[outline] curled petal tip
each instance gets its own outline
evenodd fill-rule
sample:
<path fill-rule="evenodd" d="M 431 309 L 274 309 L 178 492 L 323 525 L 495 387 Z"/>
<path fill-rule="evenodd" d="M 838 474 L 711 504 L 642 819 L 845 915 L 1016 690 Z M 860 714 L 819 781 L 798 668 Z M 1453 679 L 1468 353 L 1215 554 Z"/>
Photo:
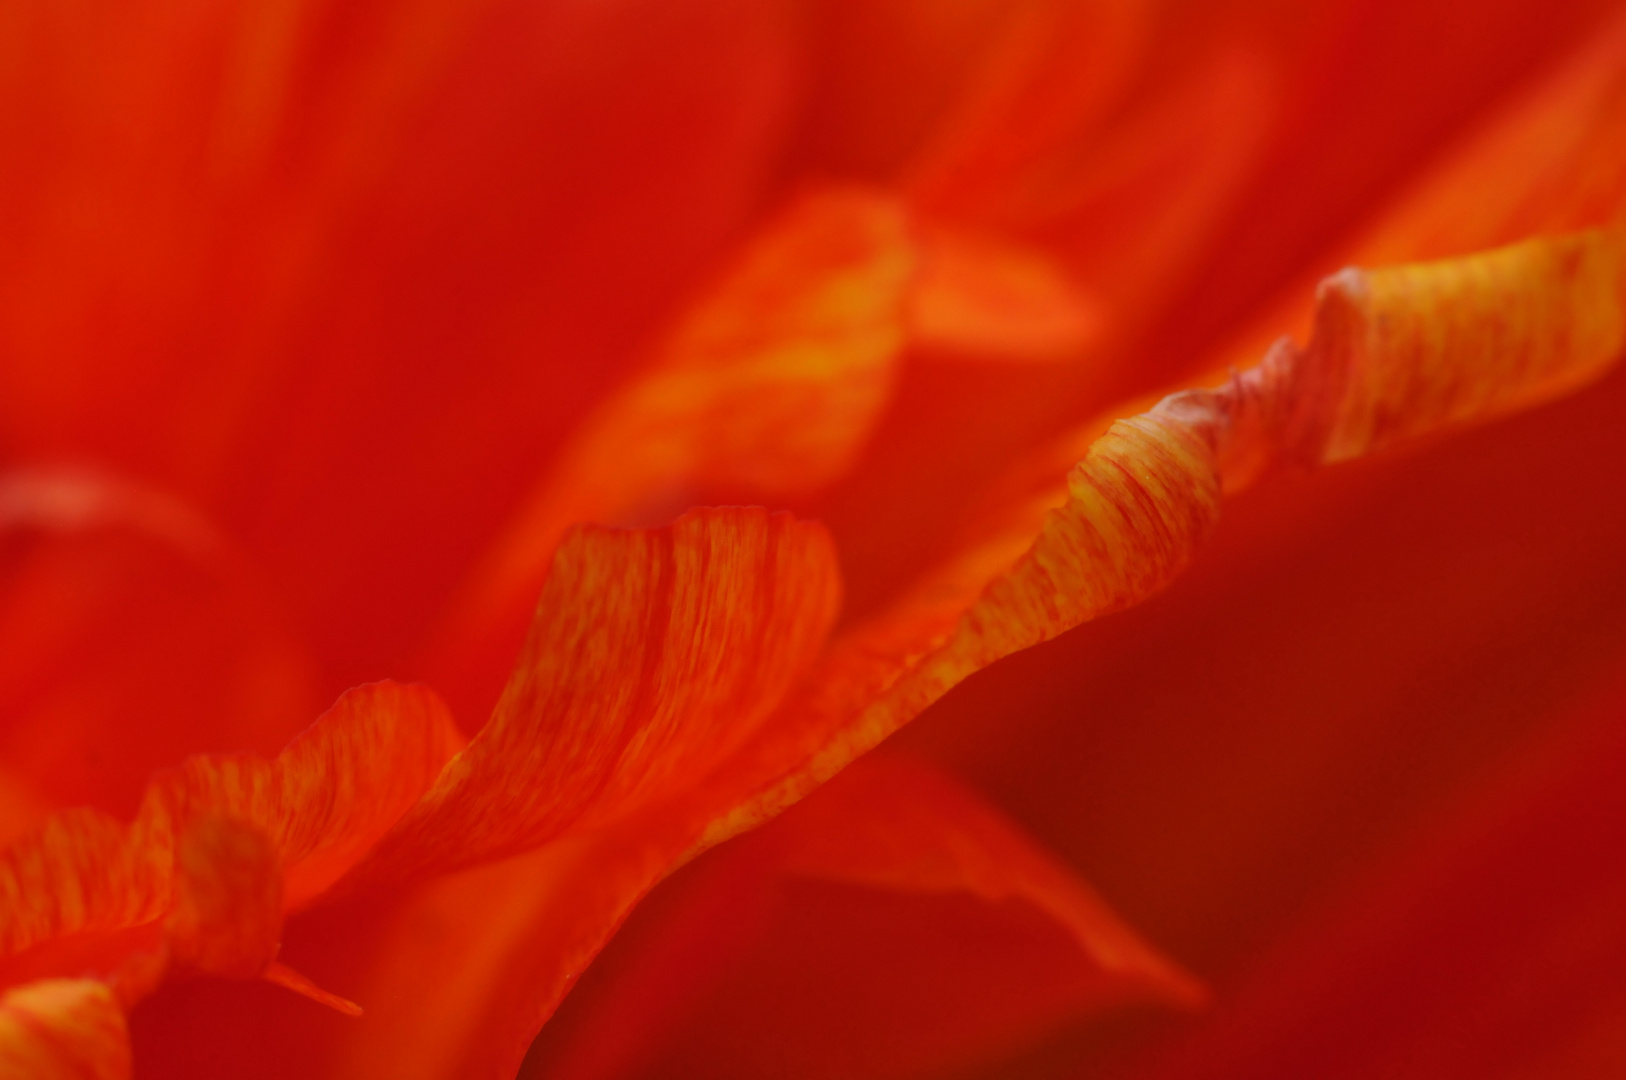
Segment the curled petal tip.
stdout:
<path fill-rule="evenodd" d="M 1619 357 L 1626 338 L 1626 246 L 1619 231 L 1593 230 L 1533 240 L 1462 258 L 1368 270 L 1347 268 L 1323 280 L 1318 289 L 1314 337 L 1303 349 L 1283 338 L 1254 368 L 1235 373 L 1220 389 L 1175 393 L 1152 410 L 1214 444 L 1227 491 L 1239 489 L 1274 466 L 1310 467 L 1352 459 L 1449 427 L 1490 419 L 1554 399 L 1600 377 Z"/>

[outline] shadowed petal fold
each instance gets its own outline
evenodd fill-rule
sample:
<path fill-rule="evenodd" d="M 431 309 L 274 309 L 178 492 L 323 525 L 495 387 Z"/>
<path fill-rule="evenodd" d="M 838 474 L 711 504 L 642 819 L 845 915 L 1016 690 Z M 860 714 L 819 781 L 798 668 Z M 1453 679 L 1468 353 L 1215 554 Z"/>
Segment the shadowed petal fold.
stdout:
<path fill-rule="evenodd" d="M 924 763 L 883 751 L 866 757 L 768 827 L 695 863 L 649 897 L 546 1028 L 521 1075 L 568 1078 L 684 1075 L 889 1076 L 984 1054 L 1082 1011 L 1138 1002 L 1190 1005 L 1201 999 L 1201 987 L 1136 937 L 1073 872 L 972 792 Z"/>

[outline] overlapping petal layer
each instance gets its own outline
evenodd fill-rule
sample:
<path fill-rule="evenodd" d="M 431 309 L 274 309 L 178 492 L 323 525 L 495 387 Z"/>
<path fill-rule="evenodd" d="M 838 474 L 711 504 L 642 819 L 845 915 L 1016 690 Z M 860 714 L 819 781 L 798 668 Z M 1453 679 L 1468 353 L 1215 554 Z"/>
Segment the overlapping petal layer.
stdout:
<path fill-rule="evenodd" d="M 1070 1011 L 1141 999 L 1190 1004 L 1200 993 L 1190 979 L 1138 940 L 1083 883 L 972 793 L 922 763 L 883 752 L 863 760 L 769 827 L 699 863 L 650 898 L 572 995 L 533 1051 L 525 1074 L 567 1077 L 694 1074 L 891 1076 L 981 1051 Z"/>
<path fill-rule="evenodd" d="M 571 401 L 592 388 L 575 384 L 538 406 L 538 349 L 600 380 L 745 211 L 786 85 L 780 8 L 541 4 L 536 19 L 505 4 L 454 11 L 437 3 L 240 25 L 214 9 L 132 25 L 160 49 L 89 94 L 86 116 L 117 115 L 112 88 L 165 88 L 139 97 L 130 159 L 81 186 L 90 220 L 172 188 L 192 190 L 191 165 L 146 177 L 151 147 L 202 146 L 200 175 L 247 176 L 255 162 L 281 161 L 294 193 L 210 196 L 209 213 L 262 223 L 268 233 L 226 241 L 223 257 L 185 229 L 164 229 L 189 209 L 163 200 L 152 229 L 131 216 L 126 244 L 101 263 L 78 257 L 72 197 L 34 221 L 2 327 L 23 362 L 5 373 L 22 446 L 81 439 L 193 491 L 231 472 L 218 448 L 234 444 L 259 479 L 232 488 L 227 518 L 253 535 L 302 593 L 331 672 L 355 671 L 401 653 L 458 560 L 419 557 L 470 549 L 527 480 Z M 412 876 L 545 845 L 400 901 L 404 935 L 421 899 L 451 922 L 497 911 L 503 918 L 450 934 L 469 948 L 405 976 L 395 959 L 396 987 L 417 988 L 444 1022 L 423 1027 L 441 1051 L 414 1056 L 407 1024 L 359 1027 L 352 1061 L 359 1075 L 502 1068 L 634 900 L 677 859 L 763 818 L 924 708 L 971 671 L 1098 614 L 1139 601 L 1189 562 L 1222 493 L 1282 466 L 1353 458 L 1411 437 L 1550 398 L 1596 376 L 1620 348 L 1620 262 L 1618 231 L 1572 236 L 1434 267 L 1343 274 L 1323 292 L 1316 338 L 1217 388 L 1181 396 L 1112 428 L 1091 422 L 1063 443 L 1067 484 L 1042 462 L 1039 483 L 979 526 L 942 567 L 847 632 L 800 687 L 793 673 L 821 640 L 832 600 L 816 584 L 783 620 L 721 627 L 720 640 L 787 649 L 757 680 L 700 677 L 701 693 L 666 692 L 698 671 L 678 632 L 639 631 L 593 607 L 598 571 L 657 607 L 675 596 L 636 549 L 660 534 L 631 534 L 620 551 L 567 552 L 548 588 L 558 590 L 508 700 L 481 742 L 445 773 L 367 874 Z M 1281 180 L 1332 168 L 1316 141 L 1315 108 L 1279 128 L 1270 109 L 1277 70 L 1231 41 L 1219 50 L 1176 50 L 1182 77 L 1114 113 L 1147 39 L 1169 34 L 1143 4 L 1019 4 L 1010 23 L 966 5 L 993 33 L 992 59 L 913 175 L 928 205 L 1008 227 L 1015 223 L 1071 254 L 1070 276 L 999 234 L 961 234 L 883 196 L 866 196 L 903 226 L 901 247 L 879 244 L 890 273 L 858 283 L 893 305 L 869 325 L 889 348 L 853 350 L 852 378 L 693 380 L 725 391 L 716 402 L 659 376 L 656 405 L 688 398 L 686 416 L 657 423 L 692 444 L 679 447 L 709 465 L 584 473 L 588 501 L 615 493 L 607 511 L 547 496 L 555 517 L 528 544 L 527 574 L 501 603 L 518 598 L 516 628 L 564 527 L 574 518 L 654 519 L 711 488 L 801 492 L 843 471 L 877 419 L 904 341 L 941 354 L 1064 355 L 1095 328 L 1133 325 L 1177 287 L 1257 166 L 1268 132 L 1272 178 L 1250 197 L 1281 197 L 1285 217 L 1320 238 L 1392 176 L 1407 148 L 1468 106 L 1432 92 L 1392 131 L 1328 124 L 1360 159 L 1330 186 L 1331 215 L 1304 201 L 1321 187 Z M 7 867 L 62 885 L 62 907 L 38 913 L 50 940 L 17 971 L 49 975 L 55 946 L 112 955 L 164 941 L 175 963 L 311 987 L 272 961 L 283 909 L 317 896 L 369 849 L 430 783 L 459 744 L 449 722 L 402 762 L 378 754 L 385 776 L 363 776 L 360 801 L 331 814 L 305 813 L 366 765 L 325 750 L 283 773 L 262 760 L 189 767 L 155 789 L 130 829 L 94 814 L 68 814 L 49 823 L 60 849 Z M 1373 242 L 1371 262 L 1461 253 L 1526 234 L 1598 224 L 1618 209 L 1618 86 L 1608 42 L 1524 118 L 1464 158 L 1496 181 L 1459 218 L 1439 212 L 1439 191 Z M 648 121 L 659 94 L 616 92 L 608 126 L 577 122 L 584 113 L 497 109 L 524 120 L 535 145 L 566 144 L 608 168 L 557 184 L 519 150 L 512 157 L 505 125 L 467 136 L 460 107 L 422 116 L 423 87 L 445 84 L 452 102 L 479 98 L 487 70 L 547 73 L 521 85 L 551 99 L 639 67 L 663 27 L 688 26 L 720 64 L 718 125 Z M 1323 78 L 1312 49 L 1309 101 L 1347 102 L 1384 74 L 1386 28 L 1428 25 L 1436 4 L 1370 6 L 1370 18 L 1337 6 L 1312 41 L 1354 40 Z M 624 655 L 661 656 L 631 684 L 658 706 L 610 702 L 607 733 L 565 700 L 613 698 L 612 663 L 581 665 L 582 682 L 541 676 L 588 620 L 624 632 Z M 1489 32 L 1449 57 L 1448 70 L 1497 87 L 1584 21 L 1588 5 L 1559 4 L 1528 42 Z M 338 159 L 278 151 L 278 103 L 299 103 L 290 115 L 316 115 L 290 72 L 315 70 L 345 106 L 340 129 L 389 129 L 365 146 L 318 130 L 292 139 L 339 148 Z M 253 61 L 213 104 L 177 114 L 163 108 L 211 64 L 173 63 L 230 40 Z M 167 403 L 176 422 L 121 420 L 132 371 L 204 371 L 208 377 Z M 1235 307 L 1308 241 L 1268 229 L 1213 308 Z M 458 371 L 379 392 L 380 357 L 458 358 Z M 305 54 L 347 54 L 343 42 L 375 32 L 389 45 L 376 69 L 354 71 Z M 661 212 L 666 204 L 618 178 L 678 174 L 696 214 Z M 308 307 L 287 285 L 320 262 L 356 295 L 335 289 Z M 545 213 L 507 229 L 536 193 L 609 231 L 577 230 Z M 98 941 L 55 939 L 78 906 L 109 923 Z M 500 809 L 524 810 L 462 852 L 447 839 Z M 613 457 L 627 448 L 664 445 L 635 421 L 587 458 Z M 602 146 L 650 145 L 667 169 L 624 169 Z M 1112 226 L 1144 236 L 1138 266 L 1114 272 Z M 465 448 L 456 417 L 500 413 L 508 425 Z M 442 236 L 434 208 L 449 190 L 478 205 Z M 563 272 L 501 272 L 529 264 L 529 240 L 544 235 Z M 754 407 L 789 387 L 816 423 L 780 423 L 787 411 Z M 52 159 L 18 188 L 50 189 L 52 169 L 81 178 L 99 170 Z M 483 188 L 436 164 L 470 158 L 504 179 Z M 381 477 L 433 474 L 429 495 L 368 483 Z M 88 398 L 46 376 L 61 346 Z M 1525 26 L 1519 5 L 1493 3 L 1481 15 L 1490 26 Z M 369 196 L 397 158 L 417 166 L 381 200 Z M 460 289 L 468 264 L 489 270 L 498 290 Z M 489 453 L 503 462 L 489 488 L 467 483 Z M 404 471 L 380 465 L 409 445 L 423 459 Z M 340 205 L 374 207 L 330 236 Z M 775 305 L 743 305 L 740 326 L 759 326 Z M 594 48 L 527 52 L 536 41 L 588 41 Z M 490 410 L 488 399 L 510 395 L 541 410 Z M 244 279 L 268 250 L 272 286 Z M 331 587 L 348 573 L 367 582 L 345 600 Z M 700 603 L 671 625 L 711 624 Z M 784 283 L 829 283 L 795 268 Z M 1073 275 L 1091 285 L 1090 303 L 1079 304 Z M 194 322 L 186 313 L 201 304 L 221 317 Z M 367 968 L 382 999 L 391 981 Z"/>
<path fill-rule="evenodd" d="M 0 1071 L 19 1080 L 128 1080 L 131 1074 L 131 1060 L 123 1011 L 105 986 L 92 980 L 47 980 L 5 992 L 0 998 Z"/>
<path fill-rule="evenodd" d="M 1217 513 L 1221 484 L 1241 485 L 1256 475 L 1262 461 L 1314 464 L 1379 449 L 1390 439 L 1516 408 L 1596 376 L 1620 354 L 1624 337 L 1620 233 L 1593 232 L 1528 243 L 1469 259 L 1365 273 L 1354 270 L 1330 281 L 1321 295 L 1319 334 L 1303 352 L 1286 342 L 1224 389 L 1176 394 L 1139 418 L 1115 424 L 1093 443 L 1061 487 L 1043 488 L 992 514 L 978 537 L 895 607 L 835 641 L 810 694 L 792 701 L 760 740 L 742 750 L 757 776 L 781 776 L 710 829 L 713 839 L 729 835 L 796 798 L 889 734 L 969 673 L 1084 621 L 1146 598 L 1187 564 Z M 1046 510 L 1034 536 L 1035 510 Z"/>
<path fill-rule="evenodd" d="M 436 886 L 397 915 L 407 937 L 422 903 L 469 921 L 470 944 L 419 970 L 440 988 L 357 1033 L 349 1066 L 360 1076 L 401 1055 L 401 1020 L 449 993 L 469 994 L 462 1024 L 437 1023 L 442 1052 L 415 1056 L 414 1074 L 506 1067 L 635 900 L 684 856 L 769 817 L 850 762 L 974 670 L 1087 619 L 1139 601 L 1184 568 L 1216 516 L 1222 483 L 1252 478 L 1262 462 L 1307 464 L 1354 455 L 1396 439 L 1536 401 L 1594 374 L 1618 353 L 1622 331 L 1619 235 L 1594 231 L 1431 266 L 1341 275 L 1324 289 L 1318 335 L 1303 352 L 1285 344 L 1223 389 L 1179 394 L 1095 440 L 1033 534 L 1030 498 L 885 615 L 849 631 L 769 720 L 775 702 L 791 688 L 835 612 L 833 565 L 820 533 L 759 511 L 709 511 L 654 532 L 582 531 L 559 552 L 526 654 L 492 725 L 445 769 L 416 808 L 405 808 L 455 746 L 448 719 L 427 703 L 393 712 L 424 741 L 359 781 L 380 791 L 320 822 L 298 822 L 373 759 L 293 747 L 279 761 L 307 763 L 285 801 L 270 763 L 204 762 L 158 783 L 133 828 L 88 815 L 59 817 L 47 827 L 77 836 L 22 844 L 10 853 L 11 895 L 45 896 L 50 907 L 11 927 L 12 953 L 72 930 L 118 930 L 158 919 L 174 901 L 167 854 L 199 825 L 230 841 L 198 848 L 247 854 L 263 834 L 303 896 L 331 883 L 403 811 L 407 812 L 357 881 L 417 876 L 543 846 L 519 862 Z M 330 714 L 312 740 L 360 728 Z M 402 942 L 375 978 L 415 955 Z M 25 883 L 43 872 L 61 879 L 37 894 Z M 265 945 L 245 969 L 271 960 Z M 710 771 L 703 785 L 677 782 Z"/>
<path fill-rule="evenodd" d="M 995 512 L 959 555 L 885 616 L 845 632 L 787 704 L 699 787 L 652 804 L 606 830 L 561 842 L 506 865 L 444 881 L 399 911 L 384 965 L 370 978 L 378 993 L 396 986 L 388 1012 L 362 1021 L 345 1062 L 351 1075 L 432 1076 L 511 1069 L 542 1019 L 638 898 L 686 854 L 764 820 L 808 791 L 979 667 L 1098 613 L 1132 603 L 1160 586 L 1186 563 L 1212 521 L 1223 482 L 1243 483 L 1259 474 L 1261 463 L 1308 465 L 1442 424 L 1460 423 L 1535 400 L 1596 372 L 1620 351 L 1619 237 L 1598 232 L 1535 242 L 1462 262 L 1345 275 L 1329 286 L 1323 330 L 1304 351 L 1285 345 L 1226 388 L 1177 395 L 1141 417 L 1116 425 L 1092 445 L 1063 488 L 1051 487 Z M 1597 305 L 1583 334 L 1555 316 L 1582 302 Z M 422 1026 L 436 1051 L 417 1055 L 404 1047 L 399 1033 Z M 1372 423 L 1386 403 L 1403 423 L 1392 430 Z M 1388 363 L 1403 348 L 1424 377 Z M 1394 372 L 1399 382 L 1360 383 L 1369 370 Z M 1490 320 L 1447 318 L 1463 311 L 1494 312 Z"/>
<path fill-rule="evenodd" d="M 568 831 L 624 817 L 642 806 L 677 793 L 754 733 L 822 646 L 840 601 L 833 549 L 821 528 L 758 509 L 693 510 L 665 529 L 620 532 L 589 527 L 577 531 L 557 552 L 525 649 L 491 721 L 385 840 L 361 874 L 402 877 L 461 867 L 536 848 Z"/>
<path fill-rule="evenodd" d="M 781 496 L 809 490 L 846 468 L 887 399 L 903 341 L 905 300 L 917 260 L 908 211 L 883 194 L 854 189 L 813 193 L 787 210 L 749 245 L 734 267 L 674 330 L 648 370 L 601 405 L 487 560 L 442 634 L 441 654 L 432 660 L 437 685 L 448 685 L 458 703 L 483 708 L 509 671 L 557 542 L 575 523 L 634 524 L 672 512 L 707 490 Z"/>
<path fill-rule="evenodd" d="M 193 952 L 210 950 L 209 932 L 269 936 L 269 952 L 258 959 L 260 970 L 273 959 L 284 912 L 302 906 L 351 867 L 432 783 L 462 740 L 444 707 L 426 688 L 378 684 L 352 691 L 272 762 L 248 755 L 196 758 L 154 780 L 133 823 L 125 824 L 93 809 L 70 810 L 55 815 L 0 855 L 0 958 L 7 984 L 66 968 L 134 982 L 121 991 L 130 1002 L 149 992 L 167 960 L 143 961 L 176 926 L 158 927 L 179 904 L 193 908 L 181 930 Z M 274 892 L 274 903 L 257 900 L 263 890 Z M 222 868 L 235 860 L 241 872 Z"/>
<path fill-rule="evenodd" d="M 754 236 L 730 268 L 671 331 L 646 368 L 600 405 L 569 444 L 547 480 L 529 498 L 452 612 L 430 664 L 436 684 L 446 686 L 459 706 L 483 710 L 508 671 L 555 546 L 568 527 L 581 521 L 615 525 L 646 523 L 696 501 L 792 501 L 828 484 L 849 469 L 890 400 L 906 345 L 927 345 L 963 354 L 1041 361 L 1074 352 L 1094 332 L 1095 311 L 1073 282 L 1044 256 L 1011 243 L 921 222 L 897 197 L 863 188 L 818 188 L 797 199 Z"/>
<path fill-rule="evenodd" d="M 1215 371 L 1246 365 L 1285 328 L 1308 333 L 1314 314 L 1309 288 L 1316 278 L 1339 264 L 1382 265 L 1454 257 L 1538 235 L 1620 223 L 1626 211 L 1626 152 L 1616 134 L 1626 122 L 1626 17 L 1617 17 L 1600 28 L 1595 40 L 1469 130 L 1346 241 L 1327 250 L 1320 265 L 1283 288 L 1260 315 L 1221 348 L 1200 361 Z"/>

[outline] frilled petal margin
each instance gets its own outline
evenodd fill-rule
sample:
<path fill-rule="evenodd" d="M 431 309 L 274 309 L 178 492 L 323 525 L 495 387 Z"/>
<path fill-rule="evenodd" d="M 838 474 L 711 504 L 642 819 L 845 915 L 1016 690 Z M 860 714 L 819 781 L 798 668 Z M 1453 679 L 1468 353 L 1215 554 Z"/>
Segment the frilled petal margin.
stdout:
<path fill-rule="evenodd" d="M 1333 261 L 1321 265 L 1386 265 L 1456 257 L 1537 235 L 1568 232 L 1612 222 L 1619 226 L 1626 206 L 1626 143 L 1618 135 L 1626 125 L 1626 12 L 1600 27 L 1591 41 L 1464 136 L 1358 232 L 1349 245 L 1328 255 Z M 1282 332 L 1308 332 L 1314 317 L 1310 288 L 1323 270 L 1312 269 L 1309 276 L 1281 288 L 1263 316 L 1204 366 L 1216 371 L 1249 363 Z"/>
<path fill-rule="evenodd" d="M 1187 564 L 1216 517 L 1221 494 L 1271 469 L 1341 460 L 1411 437 L 1541 401 L 1599 374 L 1620 351 L 1623 330 L 1620 234 L 1597 231 L 1531 242 L 1451 263 L 1337 275 L 1322 288 L 1317 336 L 1303 351 L 1286 342 L 1223 388 L 1178 394 L 1100 437 L 1060 488 L 1001 512 L 977 541 L 880 617 L 843 634 L 798 684 L 835 610 L 835 572 L 827 543 L 817 531 L 753 510 L 696 511 L 668 532 L 577 532 L 543 598 L 530 645 L 494 720 L 362 864 L 350 886 L 449 869 L 542 845 L 536 852 L 435 883 L 398 909 L 389 949 L 353 993 L 388 1006 L 357 1025 L 335 1065 L 339 1076 L 510 1075 L 538 1026 L 641 895 L 682 860 L 777 813 L 852 761 L 976 669 L 1158 590 Z M 174 902 L 177 885 L 261 897 L 268 852 L 296 867 L 288 837 L 246 816 L 257 802 L 174 799 L 160 780 L 131 828 L 93 815 L 64 815 L 7 854 L 5 891 L 26 901 L 4 930 L 13 962 L 38 959 L 68 929 L 138 930 L 198 899 Z M 213 882 L 207 872 L 176 873 L 191 844 L 249 868 L 243 880 Z M 366 827 L 303 851 L 354 850 L 381 821 L 363 814 Z M 586 754 L 583 784 L 535 745 Z M 421 916 L 437 906 L 455 930 L 425 939 Z M 133 997 L 153 976 L 142 971 L 117 984 Z M 168 919 L 163 934 L 212 921 Z M 593 735 L 605 715 L 611 739 Z"/>
<path fill-rule="evenodd" d="M 1162 587 L 1187 565 L 1217 517 L 1221 491 L 1244 487 L 1268 469 L 1311 466 L 1349 458 L 1445 427 L 1500 414 L 1556 396 L 1602 374 L 1619 355 L 1626 332 L 1622 234 L 1597 230 L 1534 241 L 1463 259 L 1374 271 L 1345 270 L 1321 286 L 1316 336 L 1304 350 L 1283 339 L 1259 366 L 1238 374 L 1225 388 L 1173 394 L 1146 414 L 1111 425 L 1066 477 L 993 512 L 972 541 L 892 608 L 836 639 L 809 685 L 741 753 L 740 766 L 718 782 L 715 805 L 734 805 L 706 828 L 706 844 L 748 828 L 800 797 L 910 719 L 967 675 L 1015 651 L 1039 643 L 1089 619 L 1136 603 Z"/>
<path fill-rule="evenodd" d="M 461 736 L 437 697 L 425 688 L 378 684 L 351 691 L 272 762 L 249 755 L 195 758 L 153 780 L 135 820 L 127 825 L 95 810 L 71 810 L 56 815 L 0 855 L 0 978 L 9 983 L 56 972 L 93 973 L 111 982 L 126 1006 L 149 993 L 171 968 L 254 977 L 270 970 L 284 913 L 304 906 L 354 864 L 425 790 L 461 745 Z M 303 990 L 303 985 L 277 971 L 269 976 Z"/>
<path fill-rule="evenodd" d="M 506 676 L 557 542 L 574 523 L 639 524 L 700 501 L 779 501 L 826 485 L 848 469 L 890 400 L 905 347 L 914 344 L 985 357 L 1043 361 L 1073 353 L 1094 334 L 1098 315 L 1089 299 L 1043 256 L 999 240 L 922 222 L 899 198 L 880 191 L 850 186 L 811 189 L 766 223 L 660 344 L 648 366 L 592 414 L 475 576 L 430 653 L 431 678 L 460 709 L 484 709 Z"/>
<path fill-rule="evenodd" d="M 354 992 L 361 1001 L 389 1000 L 389 1015 L 371 1015 L 353 1029 L 336 1076 L 511 1076 L 538 1027 L 643 892 L 693 854 L 766 820 L 826 780 L 973 671 L 1089 618 L 1134 603 L 1167 583 L 1190 559 L 1215 518 L 1222 489 L 1241 486 L 1271 469 L 1319 464 L 1541 400 L 1600 373 L 1620 351 L 1622 328 L 1619 234 L 1592 232 L 1531 242 L 1466 260 L 1337 276 L 1323 289 L 1321 327 L 1307 349 L 1285 345 L 1224 388 L 1177 395 L 1141 417 L 1118 423 L 1094 443 L 1066 481 L 997 510 L 959 553 L 887 612 L 838 636 L 800 687 L 703 782 L 605 828 L 497 866 L 444 880 L 397 912 L 379 964 Z"/>
<path fill-rule="evenodd" d="M 445 707 L 425 688 L 379 684 L 353 691 L 277 758 L 199 758 L 155 779 L 130 826 L 93 810 L 55 815 L 0 857 L 0 950 L 7 984 L 70 971 L 103 977 L 127 1007 L 171 974 L 257 975 L 342 1008 L 352 1008 L 275 962 L 282 917 L 321 893 L 376 847 L 371 873 L 410 877 L 534 847 L 582 820 L 622 815 L 747 736 L 821 646 L 839 601 L 833 554 L 822 530 L 756 509 L 692 513 L 670 529 L 641 532 L 582 531 L 557 556 L 561 571 L 543 597 L 526 661 L 493 721 L 466 751 Z"/>

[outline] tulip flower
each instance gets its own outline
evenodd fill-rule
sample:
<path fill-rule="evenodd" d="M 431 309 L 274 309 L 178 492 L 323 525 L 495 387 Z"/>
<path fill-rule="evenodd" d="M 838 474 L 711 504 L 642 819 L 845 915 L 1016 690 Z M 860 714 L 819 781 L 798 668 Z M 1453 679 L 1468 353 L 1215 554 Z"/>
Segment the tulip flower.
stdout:
<path fill-rule="evenodd" d="M 1288 4 L 1133 0 L 394 0 L 356 5 L 249 0 L 77 7 L 27 0 L 4 18 L 0 186 L 0 1072 L 24 1077 L 1027 1076 L 1597 1076 L 1621 1065 L 1617 847 L 1623 532 L 1618 362 L 1626 348 L 1626 10 L 1604 0 Z"/>

